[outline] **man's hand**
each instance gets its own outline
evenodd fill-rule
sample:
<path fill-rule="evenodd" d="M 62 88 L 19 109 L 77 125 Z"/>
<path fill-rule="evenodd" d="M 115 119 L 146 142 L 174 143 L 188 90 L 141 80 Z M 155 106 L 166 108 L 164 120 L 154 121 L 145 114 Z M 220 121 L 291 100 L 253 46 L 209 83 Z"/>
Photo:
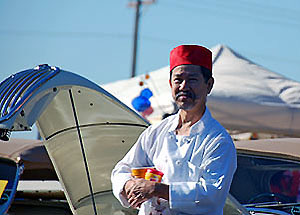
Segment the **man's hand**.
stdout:
<path fill-rule="evenodd" d="M 158 183 L 140 178 L 133 178 L 126 182 L 124 187 L 123 194 L 128 200 L 129 204 L 130 203 L 131 207 L 135 208 L 140 207 L 141 204 L 154 196 L 168 200 L 169 200 L 169 185 L 164 184 L 162 183 Z"/>
<path fill-rule="evenodd" d="M 127 181 L 124 187 L 124 194 L 125 194 L 127 198 L 129 203 L 130 203 L 131 207 L 135 208 L 140 207 L 141 204 L 154 196 L 155 190 L 155 182 L 146 180 L 141 178 L 135 178 L 128 181 Z"/>

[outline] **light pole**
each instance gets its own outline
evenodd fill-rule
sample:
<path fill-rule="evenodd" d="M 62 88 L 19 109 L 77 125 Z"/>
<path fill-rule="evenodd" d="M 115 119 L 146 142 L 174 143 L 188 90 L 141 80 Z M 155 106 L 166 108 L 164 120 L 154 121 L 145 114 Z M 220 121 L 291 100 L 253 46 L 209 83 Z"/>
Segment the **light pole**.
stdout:
<path fill-rule="evenodd" d="M 136 68 L 137 56 L 138 42 L 138 38 L 139 28 L 138 30 L 139 24 L 140 12 L 140 8 L 142 4 L 151 4 L 155 2 L 155 0 L 144 1 L 138 0 L 135 2 L 131 2 L 127 5 L 130 7 L 135 7 L 136 11 L 135 16 L 134 36 L 133 47 L 132 67 L 131 73 L 131 77 L 135 77 L 136 75 Z"/>
<path fill-rule="evenodd" d="M 132 67 L 131 73 L 131 77 L 135 77 L 136 73 L 136 62 L 137 54 L 138 38 L 138 33 L 139 21 L 140 11 L 141 1 L 139 0 L 137 0 L 136 5 L 135 23 L 134 32 L 133 50 Z"/>

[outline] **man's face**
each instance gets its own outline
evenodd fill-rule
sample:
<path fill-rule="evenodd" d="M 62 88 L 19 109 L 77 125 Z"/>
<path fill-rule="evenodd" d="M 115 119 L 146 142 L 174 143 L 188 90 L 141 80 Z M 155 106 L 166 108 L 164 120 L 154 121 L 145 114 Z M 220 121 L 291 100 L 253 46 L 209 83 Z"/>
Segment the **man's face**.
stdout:
<path fill-rule="evenodd" d="M 179 108 L 185 110 L 190 110 L 200 108 L 204 110 L 207 96 L 210 92 L 212 88 L 214 82 L 213 78 L 209 79 L 206 84 L 201 71 L 201 66 L 191 65 L 182 65 L 174 68 L 172 72 L 171 80 L 169 80 L 172 92 L 173 99 L 174 99 L 178 107 Z"/>

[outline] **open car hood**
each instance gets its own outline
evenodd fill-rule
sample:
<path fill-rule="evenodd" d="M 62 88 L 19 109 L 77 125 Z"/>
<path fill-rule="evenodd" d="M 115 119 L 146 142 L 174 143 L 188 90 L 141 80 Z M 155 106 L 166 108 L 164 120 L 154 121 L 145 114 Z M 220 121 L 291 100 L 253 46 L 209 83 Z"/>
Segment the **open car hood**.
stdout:
<path fill-rule="evenodd" d="M 1 97 L 0 104 L 1 114 L 0 121 L 1 137 L 8 137 L 9 131 L 28 130 L 35 122 L 42 137 L 46 140 L 44 143 L 65 193 L 71 209 L 74 214 L 101 214 L 103 209 L 103 196 L 106 192 L 111 190 L 110 174 L 113 167 L 124 155 L 135 142 L 142 131 L 148 127 L 149 123 L 96 84 L 78 75 L 45 65 L 41 65 L 33 69 L 23 71 L 13 75 L 2 82 L 0 86 Z"/>
<path fill-rule="evenodd" d="M 73 209 L 78 214 L 96 214 L 95 210 L 101 210 L 101 204 L 100 200 L 103 192 L 111 190 L 110 175 L 113 167 L 124 155 L 135 142 L 140 133 L 147 127 L 147 124 L 124 106 L 117 103 L 110 97 L 102 94 L 97 91 L 82 87 L 76 86 L 69 90 L 61 90 L 47 107 L 39 119 L 37 125 L 42 135 L 46 140 L 45 145 L 57 172 L 59 178 L 67 194 L 68 201 Z M 73 104 L 69 93 L 72 92 Z M 76 111 L 74 116 L 72 104 Z"/>

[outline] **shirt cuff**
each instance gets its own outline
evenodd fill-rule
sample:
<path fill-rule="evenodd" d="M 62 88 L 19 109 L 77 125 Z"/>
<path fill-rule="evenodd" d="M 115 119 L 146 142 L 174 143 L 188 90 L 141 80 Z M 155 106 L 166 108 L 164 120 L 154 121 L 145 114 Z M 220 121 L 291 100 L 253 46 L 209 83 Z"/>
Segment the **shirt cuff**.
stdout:
<path fill-rule="evenodd" d="M 131 174 L 120 174 L 121 177 L 116 177 L 113 182 L 113 193 L 115 196 L 120 202 L 123 207 L 130 207 L 130 205 L 125 197 L 121 194 L 123 191 L 124 186 L 127 181 L 131 179 Z"/>

